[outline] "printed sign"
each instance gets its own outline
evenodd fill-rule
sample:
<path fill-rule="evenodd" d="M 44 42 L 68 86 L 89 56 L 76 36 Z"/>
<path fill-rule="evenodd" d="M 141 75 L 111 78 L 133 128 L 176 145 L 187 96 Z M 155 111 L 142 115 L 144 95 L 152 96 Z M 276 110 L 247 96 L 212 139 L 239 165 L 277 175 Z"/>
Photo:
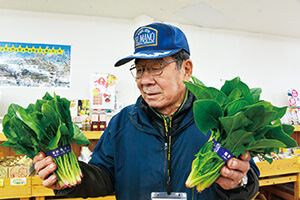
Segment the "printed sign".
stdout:
<path fill-rule="evenodd" d="M 290 89 L 289 88 L 288 93 L 289 106 L 294 107 L 300 107 L 300 97 L 298 91 L 294 89 Z"/>
<path fill-rule="evenodd" d="M 98 74 L 96 73 L 91 75 L 90 90 L 90 105 L 91 109 L 114 109 L 115 101 L 115 87 L 117 79 L 114 75 L 108 74 Z"/>
<path fill-rule="evenodd" d="M 71 46 L 65 45 L 40 44 L 28 43 L 5 42 L 0 42 L 0 86 L 7 87 L 55 87 L 70 88 L 70 58 Z"/>
<path fill-rule="evenodd" d="M 15 186 L 26 185 L 27 183 L 27 179 L 25 178 L 11 178 L 10 181 L 10 185 Z"/>

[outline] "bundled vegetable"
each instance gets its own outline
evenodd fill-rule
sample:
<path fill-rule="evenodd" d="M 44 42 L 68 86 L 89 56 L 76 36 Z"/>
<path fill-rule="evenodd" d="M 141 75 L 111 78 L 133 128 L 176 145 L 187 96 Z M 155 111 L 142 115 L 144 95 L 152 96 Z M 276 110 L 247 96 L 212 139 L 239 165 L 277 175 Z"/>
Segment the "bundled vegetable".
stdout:
<path fill-rule="evenodd" d="M 57 169 L 54 173 L 57 175 L 59 185 L 63 187 L 73 186 L 81 182 L 82 174 L 75 155 L 71 148 L 70 144 L 75 140 L 77 144 L 91 144 L 75 123 L 71 121 L 70 106 L 70 102 L 66 99 L 54 94 L 54 98 L 47 92 L 41 100 L 37 100 L 35 104 L 29 104 L 26 109 L 16 104 L 11 104 L 8 109 L 8 111 L 3 120 L 3 132 L 7 138 L 7 141 L 0 145 L 12 148 L 18 154 L 24 154 L 31 158 L 41 151 L 53 157 L 55 162 L 57 165 Z"/>
<path fill-rule="evenodd" d="M 294 126 L 281 124 L 280 119 L 286 113 L 286 107 L 279 108 L 274 106 L 269 102 L 260 100 L 261 88 L 255 88 L 251 89 L 237 77 L 230 81 L 226 81 L 220 90 L 212 87 L 205 86 L 201 81 L 194 77 L 192 77 L 194 83 L 184 82 L 187 87 L 195 96 L 197 100 L 194 104 L 194 114 L 195 122 L 199 129 L 205 134 L 211 131 L 211 139 L 201 148 L 192 164 L 192 170 L 186 182 L 186 187 L 197 187 L 197 191 L 202 191 L 213 183 L 220 175 L 220 170 L 232 156 L 238 157 L 249 151 L 252 157 L 258 154 L 263 154 L 265 159 L 271 164 L 272 160 L 267 156 L 273 152 L 278 152 L 279 148 L 288 148 L 297 146 L 297 142 L 290 137 L 294 130 Z"/>

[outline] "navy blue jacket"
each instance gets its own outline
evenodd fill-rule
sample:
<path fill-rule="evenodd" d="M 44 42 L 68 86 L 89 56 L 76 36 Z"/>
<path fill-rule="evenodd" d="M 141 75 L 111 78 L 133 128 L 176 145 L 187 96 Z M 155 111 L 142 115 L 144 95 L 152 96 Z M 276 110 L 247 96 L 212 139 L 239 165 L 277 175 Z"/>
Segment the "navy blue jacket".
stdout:
<path fill-rule="evenodd" d="M 124 108 L 122 111 L 112 118 L 106 130 L 101 137 L 93 152 L 93 156 L 89 164 L 97 166 L 104 170 L 112 180 L 116 194 L 117 199 L 124 200 L 150 200 L 151 192 L 167 192 L 167 151 L 165 139 L 152 124 L 148 114 L 141 109 L 141 105 L 142 98 L 140 97 L 135 104 Z M 192 105 L 176 130 L 172 133 L 171 148 L 171 164 L 172 168 L 171 179 L 171 184 L 172 192 L 186 192 L 189 200 L 196 199 L 207 199 L 211 200 L 216 199 L 225 199 L 218 194 L 230 195 L 230 193 L 239 194 L 243 189 L 238 189 L 226 191 L 222 191 L 222 189 L 214 184 L 200 193 L 194 188 L 186 188 L 185 182 L 190 172 L 192 162 L 195 158 L 195 155 L 209 138 L 209 134 L 205 135 L 198 129 L 194 121 Z M 251 166 L 256 173 L 254 176 L 257 191 L 258 185 L 257 176 L 258 170 L 255 164 L 251 160 Z M 240 196 L 236 199 L 245 199 Z"/>

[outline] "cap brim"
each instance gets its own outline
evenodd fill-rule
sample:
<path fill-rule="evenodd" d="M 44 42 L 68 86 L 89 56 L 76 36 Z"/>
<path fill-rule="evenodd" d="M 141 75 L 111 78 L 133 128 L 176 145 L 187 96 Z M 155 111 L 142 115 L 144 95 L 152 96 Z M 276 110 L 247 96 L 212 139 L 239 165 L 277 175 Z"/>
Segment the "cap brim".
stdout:
<path fill-rule="evenodd" d="M 158 59 L 173 55 L 181 50 L 181 48 L 179 49 L 168 50 L 154 51 L 148 51 L 138 52 L 124 58 L 120 60 L 115 63 L 115 67 L 118 67 L 134 59 Z"/>

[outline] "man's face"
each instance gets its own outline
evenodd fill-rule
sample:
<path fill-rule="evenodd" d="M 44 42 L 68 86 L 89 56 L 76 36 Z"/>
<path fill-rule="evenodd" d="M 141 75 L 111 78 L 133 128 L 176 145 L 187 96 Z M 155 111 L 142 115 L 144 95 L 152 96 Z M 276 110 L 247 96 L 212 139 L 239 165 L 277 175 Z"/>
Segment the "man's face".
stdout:
<path fill-rule="evenodd" d="M 189 81 L 192 70 L 192 64 L 190 60 L 185 60 L 187 61 L 183 61 L 181 70 L 178 71 L 176 62 L 173 62 L 164 66 L 163 73 L 157 76 L 152 76 L 146 69 L 144 72 L 142 77 L 136 80 L 137 85 L 140 91 L 142 96 L 149 106 L 155 109 L 162 114 L 170 116 L 174 112 L 179 108 L 184 99 L 186 89 L 183 81 Z M 137 63 L 147 67 L 151 66 L 152 60 L 143 59 L 138 61 Z M 166 58 L 156 60 L 162 63 L 168 62 L 175 59 L 171 57 L 166 57 Z M 186 68 L 190 66 L 190 71 Z"/>

